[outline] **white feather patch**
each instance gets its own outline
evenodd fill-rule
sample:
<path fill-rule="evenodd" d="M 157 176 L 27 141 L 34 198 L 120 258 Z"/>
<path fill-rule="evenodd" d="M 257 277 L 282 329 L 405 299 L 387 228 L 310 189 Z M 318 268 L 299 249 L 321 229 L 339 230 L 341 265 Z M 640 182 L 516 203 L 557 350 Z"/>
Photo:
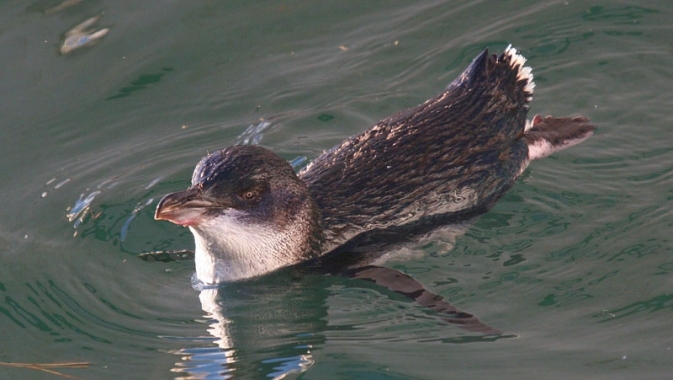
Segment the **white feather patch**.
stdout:
<path fill-rule="evenodd" d="M 528 95 L 527 100 L 529 103 L 532 99 L 532 96 L 535 85 L 533 80 L 534 76 L 533 76 L 531 67 L 525 66 L 526 58 L 521 55 L 516 48 L 513 48 L 511 44 L 504 50 L 504 54 L 510 57 L 510 63 L 511 67 L 518 70 L 516 79 L 526 81 L 523 90 Z"/>
<path fill-rule="evenodd" d="M 248 223 L 243 220 L 245 214 L 240 211 L 230 209 L 213 218 L 206 218 L 197 225 L 189 226 L 195 240 L 195 259 L 196 273 L 199 280 L 207 284 L 236 281 L 262 275 L 283 267 L 297 263 L 302 258 L 289 256 L 282 254 L 288 250 L 287 244 L 297 232 L 293 230 L 279 231 L 269 225 Z"/>
<path fill-rule="evenodd" d="M 546 157 L 552 154 L 556 151 L 561 150 L 566 146 L 553 146 L 548 140 L 540 139 L 528 145 L 528 158 L 530 161 Z"/>

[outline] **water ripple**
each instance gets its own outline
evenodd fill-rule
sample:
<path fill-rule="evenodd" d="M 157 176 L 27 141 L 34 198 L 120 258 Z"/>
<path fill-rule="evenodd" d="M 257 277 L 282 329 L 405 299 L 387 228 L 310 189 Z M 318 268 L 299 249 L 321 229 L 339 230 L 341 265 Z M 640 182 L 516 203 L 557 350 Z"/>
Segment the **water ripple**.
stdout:
<path fill-rule="evenodd" d="M 53 281 L 45 283 L 39 281 L 32 284 L 26 284 L 31 295 L 27 296 L 25 300 L 20 300 L 8 295 L 4 299 L 4 306 L 0 306 L 0 313 L 18 326 L 25 328 L 31 326 L 50 335 L 55 342 L 67 342 L 76 339 L 71 333 L 84 336 L 98 342 L 112 344 L 111 338 L 107 337 L 108 333 L 102 333 L 98 327 L 102 327 L 106 330 L 120 332 L 136 336 L 153 337 L 158 333 L 128 327 L 120 324 L 110 319 L 100 317 L 90 311 L 77 300 L 63 290 Z M 115 306 L 111 302 L 101 299 L 102 303 L 108 306 L 114 314 L 139 319 L 139 316 Z"/>

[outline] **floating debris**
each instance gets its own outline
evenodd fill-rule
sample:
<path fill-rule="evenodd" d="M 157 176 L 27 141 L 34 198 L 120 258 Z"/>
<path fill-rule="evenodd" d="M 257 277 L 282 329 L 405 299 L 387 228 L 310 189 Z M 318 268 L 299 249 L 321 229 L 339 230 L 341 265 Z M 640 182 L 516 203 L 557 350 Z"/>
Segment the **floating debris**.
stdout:
<path fill-rule="evenodd" d="M 308 161 L 307 157 L 303 156 L 299 156 L 290 161 L 290 164 L 295 170 Z"/>
<path fill-rule="evenodd" d="M 239 135 L 237 141 L 235 145 L 256 145 L 260 143 L 263 137 L 263 133 L 267 131 L 272 125 L 269 121 L 263 121 L 256 125 L 253 124 L 247 127 L 245 131 Z"/>
<path fill-rule="evenodd" d="M 85 198 L 84 197 L 84 192 L 80 197 L 75 203 L 75 204 L 69 211 L 66 216 L 69 222 L 72 222 L 79 218 L 79 220 L 74 224 L 76 229 L 82 221 L 86 213 L 89 209 L 90 205 L 97 195 L 101 194 L 101 191 L 94 191 Z"/>
<path fill-rule="evenodd" d="M 65 33 L 65 39 L 60 50 L 61 54 L 67 54 L 82 47 L 89 46 L 95 43 L 109 32 L 109 28 L 104 28 L 94 32 L 91 27 L 102 17 L 99 15 L 90 18 L 79 24 Z"/>
<path fill-rule="evenodd" d="M 81 380 L 81 378 L 70 375 L 56 371 L 55 369 L 68 368 L 88 368 L 90 364 L 89 362 L 75 362 L 53 363 L 27 363 L 5 362 L 0 362 L 0 366 L 14 367 L 19 368 L 24 368 L 36 370 L 70 379 L 77 380 Z"/>

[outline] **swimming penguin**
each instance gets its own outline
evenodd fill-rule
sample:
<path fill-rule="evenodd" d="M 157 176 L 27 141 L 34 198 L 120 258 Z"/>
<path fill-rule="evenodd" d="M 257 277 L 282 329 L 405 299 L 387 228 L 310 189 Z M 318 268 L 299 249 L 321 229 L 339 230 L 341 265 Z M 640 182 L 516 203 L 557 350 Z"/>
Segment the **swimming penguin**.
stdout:
<path fill-rule="evenodd" d="M 164 196 L 157 206 L 155 218 L 188 227 L 194 235 L 196 274 L 199 280 L 207 284 L 244 280 L 300 263 L 318 260 L 366 241 L 365 237 L 392 231 L 398 235 L 419 228 L 459 222 L 486 212 L 504 195 L 532 161 L 579 143 L 591 136 L 595 128 L 586 117 L 555 118 L 550 116 L 526 119 L 535 86 L 530 67 L 524 66 L 525 58 L 510 45 L 499 55 L 490 55 L 487 49 L 478 55 L 467 69 L 440 94 L 418 106 L 388 117 L 362 133 L 347 139 L 338 146 L 325 152 L 297 174 L 286 160 L 259 146 L 238 145 L 207 155 L 196 165 L 189 189 Z"/>

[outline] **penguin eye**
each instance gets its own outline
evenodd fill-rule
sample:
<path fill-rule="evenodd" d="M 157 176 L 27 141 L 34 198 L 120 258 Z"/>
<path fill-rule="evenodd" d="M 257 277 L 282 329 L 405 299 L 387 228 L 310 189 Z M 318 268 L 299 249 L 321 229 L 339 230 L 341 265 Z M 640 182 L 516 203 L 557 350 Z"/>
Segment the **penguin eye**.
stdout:
<path fill-rule="evenodd" d="M 252 189 L 248 190 L 247 190 L 241 193 L 240 196 L 242 199 L 247 201 L 255 199 L 258 195 L 258 193 L 256 190 Z"/>

